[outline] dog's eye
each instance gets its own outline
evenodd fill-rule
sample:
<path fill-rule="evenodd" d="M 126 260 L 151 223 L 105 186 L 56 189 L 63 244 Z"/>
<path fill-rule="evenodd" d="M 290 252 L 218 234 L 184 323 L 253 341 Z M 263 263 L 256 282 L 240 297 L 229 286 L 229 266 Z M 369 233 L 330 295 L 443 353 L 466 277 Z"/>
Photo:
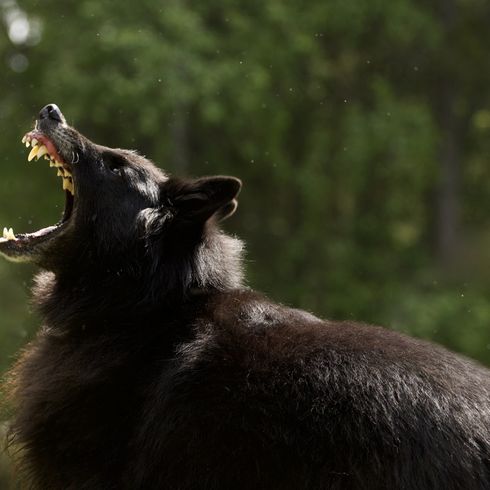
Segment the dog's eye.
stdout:
<path fill-rule="evenodd" d="M 108 153 L 104 155 L 102 161 L 104 166 L 107 171 L 113 174 L 118 175 L 122 175 L 124 171 L 124 167 L 126 163 L 125 159 L 120 156 L 120 155 L 112 153 L 113 152 Z"/>
<path fill-rule="evenodd" d="M 110 161 L 106 163 L 106 168 L 113 174 L 117 175 L 121 175 L 122 173 L 122 166 L 119 162 L 115 161 Z"/>

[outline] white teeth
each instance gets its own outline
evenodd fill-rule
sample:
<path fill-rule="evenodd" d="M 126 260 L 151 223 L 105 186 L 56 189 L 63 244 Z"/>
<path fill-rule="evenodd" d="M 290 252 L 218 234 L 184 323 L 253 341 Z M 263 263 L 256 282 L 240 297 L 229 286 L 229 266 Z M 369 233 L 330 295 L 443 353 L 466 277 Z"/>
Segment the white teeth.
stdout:
<path fill-rule="evenodd" d="M 73 183 L 70 178 L 64 177 L 62 187 L 63 185 L 63 190 L 68 190 L 73 196 L 74 194 L 74 188 Z"/>
<path fill-rule="evenodd" d="M 42 145 L 39 149 L 37 153 L 36 158 L 38 159 L 42 156 L 47 154 L 48 153 L 48 149 L 47 148 L 45 145 Z"/>
<path fill-rule="evenodd" d="M 64 168 L 62 162 L 56 161 L 54 157 L 50 155 L 46 146 L 42 144 L 38 147 L 38 140 L 34 138 L 30 139 L 31 138 L 27 135 L 22 138 L 22 142 L 28 147 L 32 144 L 32 148 L 28 156 L 28 161 L 30 162 L 36 157 L 37 160 L 42 157 L 49 161 L 49 167 L 57 167 L 57 176 L 62 177 L 62 184 L 63 190 L 67 190 L 74 196 L 74 187 L 71 172 Z M 3 239 L 10 240 L 15 240 L 16 238 L 12 228 L 8 229 L 4 227 L 3 234 Z"/>
<path fill-rule="evenodd" d="M 39 147 L 37 145 L 33 145 L 33 147 L 31 151 L 28 156 L 28 160 L 29 162 L 33 160 L 33 159 L 37 154 L 39 150 Z"/>
<path fill-rule="evenodd" d="M 12 228 L 6 229 L 8 228 L 4 227 L 3 232 L 3 238 L 7 240 L 15 240 L 16 238 L 15 236 Z"/>

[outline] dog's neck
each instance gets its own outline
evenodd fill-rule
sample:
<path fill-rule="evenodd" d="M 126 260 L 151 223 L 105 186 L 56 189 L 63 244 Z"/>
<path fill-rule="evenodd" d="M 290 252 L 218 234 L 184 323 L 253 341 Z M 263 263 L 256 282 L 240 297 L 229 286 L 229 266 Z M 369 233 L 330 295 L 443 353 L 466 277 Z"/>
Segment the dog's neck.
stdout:
<path fill-rule="evenodd" d="M 156 258 L 142 260 L 140 264 L 108 264 L 103 263 L 84 266 L 82 258 L 76 272 L 64 276 L 51 272 L 43 272 L 38 275 L 34 289 L 34 298 L 40 312 L 48 325 L 82 324 L 96 322 L 104 322 L 106 318 L 118 318 L 122 321 L 158 309 L 172 310 L 199 294 L 212 292 L 238 289 L 243 287 L 242 257 L 244 244 L 238 239 L 227 235 L 218 230 L 208 234 L 199 246 L 188 256 L 184 255 L 168 256 L 162 254 Z M 80 317 L 88 311 L 96 315 L 92 318 Z"/>

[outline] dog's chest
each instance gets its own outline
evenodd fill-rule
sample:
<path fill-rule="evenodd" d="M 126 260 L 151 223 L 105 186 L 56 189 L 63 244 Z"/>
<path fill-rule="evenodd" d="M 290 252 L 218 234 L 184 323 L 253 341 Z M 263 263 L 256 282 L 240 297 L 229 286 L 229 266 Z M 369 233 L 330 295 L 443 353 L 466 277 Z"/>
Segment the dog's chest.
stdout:
<path fill-rule="evenodd" d="M 82 345 L 78 348 L 69 348 L 61 342 L 42 339 L 39 344 L 35 344 L 25 352 L 18 388 L 16 431 L 19 442 L 30 451 L 31 459 L 37 465 L 50 469 L 59 475 L 83 473 L 83 468 L 90 468 L 93 472 L 97 467 L 102 472 L 121 464 L 130 443 L 134 422 L 143 403 L 144 383 L 141 373 L 133 368 L 137 365 L 134 352 L 121 352 L 116 346 L 90 344 Z"/>

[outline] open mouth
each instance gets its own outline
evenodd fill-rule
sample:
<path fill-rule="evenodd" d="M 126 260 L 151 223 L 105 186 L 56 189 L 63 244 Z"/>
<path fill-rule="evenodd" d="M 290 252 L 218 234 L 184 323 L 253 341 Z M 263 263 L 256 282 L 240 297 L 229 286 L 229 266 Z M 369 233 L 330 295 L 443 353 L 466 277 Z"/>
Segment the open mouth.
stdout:
<path fill-rule="evenodd" d="M 28 156 L 28 161 L 37 160 L 43 158 L 49 162 L 49 166 L 56 170 L 57 176 L 62 178 L 62 188 L 65 194 L 65 205 L 63 214 L 60 221 L 56 224 L 31 233 L 16 234 L 12 228 L 3 227 L 3 236 L 0 237 L 0 252 L 9 258 L 15 260 L 29 259 L 31 255 L 35 254 L 37 248 L 57 235 L 63 230 L 69 221 L 73 213 L 75 196 L 75 188 L 71 165 L 62 159 L 53 141 L 38 129 L 34 129 L 26 134 L 22 139 L 27 148 L 32 147 Z"/>

